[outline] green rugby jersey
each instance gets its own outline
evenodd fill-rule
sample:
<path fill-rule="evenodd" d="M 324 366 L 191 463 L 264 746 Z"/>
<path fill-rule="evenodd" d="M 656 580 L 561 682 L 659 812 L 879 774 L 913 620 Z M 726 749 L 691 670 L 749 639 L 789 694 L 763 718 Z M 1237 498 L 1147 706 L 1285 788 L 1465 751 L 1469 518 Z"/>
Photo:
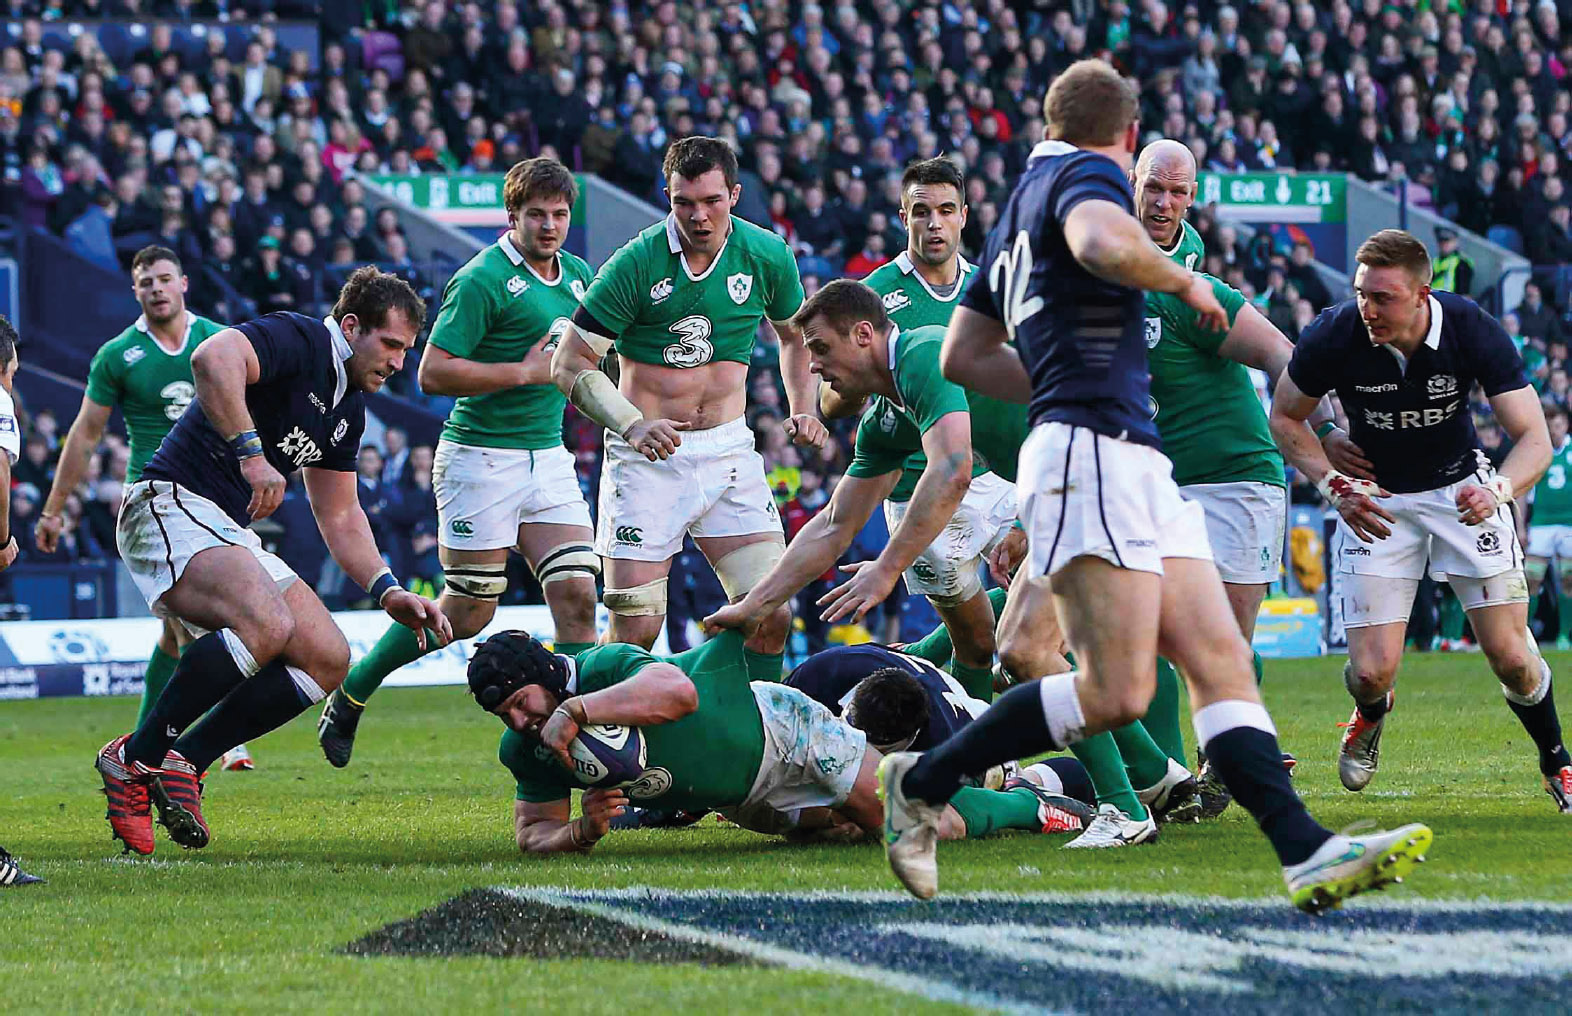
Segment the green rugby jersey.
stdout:
<path fill-rule="evenodd" d="M 92 402 L 108 407 L 120 405 L 128 433 L 130 455 L 126 483 L 134 482 L 195 395 L 191 364 L 192 353 L 203 341 L 227 327 L 187 310 L 185 331 L 179 349 L 170 353 L 150 333 L 145 315 L 99 349 L 91 362 L 85 394 Z"/>
<path fill-rule="evenodd" d="M 1164 248 L 1158 244 L 1158 250 L 1175 262 L 1192 271 L 1199 271 L 1205 256 L 1204 244 L 1198 232 L 1186 220 L 1181 220 L 1181 228 L 1171 248 Z"/>
<path fill-rule="evenodd" d="M 552 347 L 561 339 L 594 274 L 584 259 L 559 250 L 557 279 L 549 282 L 536 273 L 506 235 L 471 258 L 447 283 L 429 342 L 456 357 L 483 363 L 517 363 L 541 341 Z M 545 382 L 459 398 L 441 433 L 444 439 L 467 446 L 538 450 L 561 446 L 565 397 L 553 383 Z"/>
<path fill-rule="evenodd" d="M 904 251 L 892 261 L 870 273 L 863 282 L 881 295 L 886 313 L 903 331 L 930 325 L 945 326 L 977 267 L 959 257 L 960 276 L 958 282 L 948 297 L 939 297 L 917 270 L 908 251 Z M 897 502 L 909 501 L 927 461 L 925 454 L 919 453 L 909 458 L 901 478 L 887 500 Z"/>
<path fill-rule="evenodd" d="M 718 360 L 749 364 L 760 320 L 786 321 L 800 309 L 804 296 L 795 258 L 786 243 L 775 233 L 733 216 L 730 236 L 707 270 L 698 276 L 689 272 L 673 216 L 647 228 L 613 254 L 599 270 L 584 296 L 583 306 L 615 341 L 618 353 L 638 362 L 688 369 Z"/>
<path fill-rule="evenodd" d="M 1246 366 L 1217 354 L 1227 332 L 1210 332 L 1197 325 L 1197 313 L 1176 296 L 1149 292 L 1146 296 L 1145 331 L 1153 415 L 1166 454 L 1172 462 L 1177 485 L 1253 481 L 1286 486 L 1283 461 L 1270 434 L 1268 420 Z M 1205 275 L 1228 316 L 1230 327 L 1245 303 L 1243 295 L 1215 278 Z"/>
<path fill-rule="evenodd" d="M 940 326 L 926 326 L 906 332 L 893 327 L 889 340 L 890 364 L 900 402 L 876 395 L 862 417 L 856 433 L 854 458 L 846 473 L 855 477 L 878 477 L 903 467 L 913 452 L 922 449 L 922 435 L 942 417 L 953 412 L 969 412 L 973 450 L 973 476 L 989 470 L 1007 480 L 1015 481 L 1019 450 L 1027 434 L 1027 406 L 991 399 L 944 379 L 939 369 L 939 352 L 946 329 Z"/>
<path fill-rule="evenodd" d="M 682 668 L 697 689 L 699 705 L 696 711 L 675 722 L 642 727 L 647 753 L 643 778 L 627 792 L 635 805 L 671 809 L 706 810 L 738 806 L 748 797 L 764 758 L 763 723 L 749 682 L 741 635 L 729 631 L 682 655 L 661 659 L 632 644 L 607 644 L 576 655 L 576 693 L 583 694 L 621 683 L 655 662 L 671 662 Z M 580 785 L 536 736 L 508 730 L 502 735 L 498 758 L 517 780 L 516 799 L 534 803 L 561 801 Z"/>
<path fill-rule="evenodd" d="M 1554 452 L 1549 466 L 1534 488 L 1531 524 L 1535 526 L 1558 525 L 1572 525 L 1572 437 L 1568 437 Z"/>

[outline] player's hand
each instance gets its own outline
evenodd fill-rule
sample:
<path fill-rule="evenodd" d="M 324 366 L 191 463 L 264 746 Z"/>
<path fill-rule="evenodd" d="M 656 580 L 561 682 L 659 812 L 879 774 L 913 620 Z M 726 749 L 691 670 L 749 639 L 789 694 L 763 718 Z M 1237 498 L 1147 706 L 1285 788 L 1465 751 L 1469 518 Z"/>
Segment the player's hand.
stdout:
<path fill-rule="evenodd" d="M 568 750 L 570 744 L 580 731 L 580 725 L 569 710 L 559 706 L 539 729 L 539 736 L 542 744 L 554 753 L 563 766 L 571 773 L 576 769 Z"/>
<path fill-rule="evenodd" d="M 20 544 L 13 535 L 2 548 L 0 546 L 0 572 L 6 569 L 18 558 L 20 551 Z"/>
<path fill-rule="evenodd" d="M 1226 312 L 1218 300 L 1210 282 L 1198 274 L 1192 274 L 1192 278 L 1188 287 L 1179 295 L 1182 301 L 1197 312 L 1197 324 L 1204 330 L 1216 332 L 1227 332 L 1229 324 Z"/>
<path fill-rule="evenodd" d="M 581 830 L 589 840 L 598 840 L 609 834 L 611 821 L 625 813 L 630 803 L 625 790 L 618 788 L 588 789 L 582 796 Z"/>
<path fill-rule="evenodd" d="M 418 647 L 424 653 L 428 647 L 428 632 L 437 639 L 437 645 L 430 648 L 440 648 L 452 641 L 453 635 L 450 621 L 435 602 L 403 589 L 393 589 L 383 598 L 382 607 L 392 619 L 412 629 L 416 634 Z"/>
<path fill-rule="evenodd" d="M 285 478 L 261 455 L 253 455 L 241 460 L 240 467 L 243 477 L 251 487 L 253 492 L 247 509 L 249 517 L 254 521 L 270 516 L 282 504 L 285 488 Z"/>
<path fill-rule="evenodd" d="M 1366 458 L 1362 449 L 1353 441 L 1346 431 L 1339 428 L 1331 431 L 1321 440 L 1322 448 L 1334 470 L 1357 479 L 1375 481 L 1372 463 Z"/>
<path fill-rule="evenodd" d="M 690 429 L 691 424 L 665 419 L 646 420 L 642 419 L 630 427 L 624 436 L 627 442 L 650 461 L 664 460 L 673 455 L 682 442 L 680 432 Z"/>
<path fill-rule="evenodd" d="M 1498 509 L 1503 502 L 1495 490 L 1488 486 L 1470 484 L 1460 489 L 1456 497 L 1456 505 L 1459 515 L 1459 520 L 1470 526 L 1478 525 L 1495 515 Z"/>
<path fill-rule="evenodd" d="M 1389 493 L 1372 481 L 1349 477 L 1334 470 L 1328 472 L 1317 485 L 1321 493 L 1337 510 L 1349 527 L 1360 540 L 1367 543 L 1388 537 L 1392 532 L 1386 523 L 1395 522 L 1395 517 L 1374 501 L 1376 497 L 1390 497 Z"/>
<path fill-rule="evenodd" d="M 551 362 L 558 345 L 557 340 L 549 338 L 545 341 L 538 342 L 528 350 L 518 365 L 519 374 L 516 383 L 520 385 L 551 383 Z"/>
<path fill-rule="evenodd" d="M 1026 557 L 1028 542 L 1023 529 L 1012 525 L 1003 539 L 989 552 L 987 560 L 990 574 L 998 585 L 1006 590 L 1010 587 L 1011 575 Z"/>
<path fill-rule="evenodd" d="M 750 639 L 757 631 L 765 618 L 771 611 L 761 610 L 746 597 L 739 602 L 727 605 L 704 618 L 702 622 L 702 627 L 706 635 L 712 636 L 726 629 L 737 630 Z"/>
<path fill-rule="evenodd" d="M 899 579 L 899 573 L 890 574 L 875 561 L 843 565 L 840 570 L 853 575 L 851 579 L 827 593 L 817 601 L 817 605 L 826 608 L 820 618 L 828 624 L 843 620 L 860 623 L 868 612 L 888 597 Z"/>
<path fill-rule="evenodd" d="M 63 528 L 63 519 L 59 514 L 40 515 L 35 524 L 35 546 L 44 553 L 53 553 L 58 547 Z"/>
<path fill-rule="evenodd" d="M 820 419 L 810 414 L 795 414 L 784 420 L 782 426 L 789 439 L 796 445 L 822 449 L 828 440 L 829 436 L 828 429 Z"/>

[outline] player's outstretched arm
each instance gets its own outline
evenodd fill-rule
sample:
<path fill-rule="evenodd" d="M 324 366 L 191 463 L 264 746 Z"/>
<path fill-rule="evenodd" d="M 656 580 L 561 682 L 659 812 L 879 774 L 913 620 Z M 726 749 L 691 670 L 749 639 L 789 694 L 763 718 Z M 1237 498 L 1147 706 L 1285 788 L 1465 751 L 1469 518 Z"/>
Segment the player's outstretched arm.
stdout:
<path fill-rule="evenodd" d="M 565 767 L 572 771 L 573 763 L 567 748 L 583 726 L 606 724 L 646 727 L 674 722 L 696 711 L 699 703 L 696 688 L 686 674 L 674 664 L 655 661 L 642 667 L 629 679 L 596 691 L 564 699 L 541 728 L 540 739 L 547 748 L 554 751 Z"/>
<path fill-rule="evenodd" d="M 458 397 L 479 395 L 525 385 L 552 384 L 552 351 L 546 349 L 547 342 L 539 342 L 529 350 L 522 361 L 511 363 L 484 363 L 457 356 L 433 344 L 429 344 L 420 362 L 417 378 L 421 391 L 427 394 Z"/>
<path fill-rule="evenodd" d="M 875 561 L 847 570 L 856 572 L 853 577 L 817 601 L 824 609 L 822 620 L 832 623 L 847 619 L 860 623 L 867 612 L 887 598 L 902 574 L 939 535 L 954 516 L 969 487 L 972 469 L 971 414 L 953 411 L 940 418 L 923 435 L 923 446 L 928 462 L 917 484 L 906 514 Z"/>
<path fill-rule="evenodd" d="M 952 314 L 941 349 L 940 358 L 941 373 L 946 379 L 981 394 L 1007 402 L 1027 404 L 1031 396 L 1031 381 L 1002 321 L 961 305 Z"/>
<path fill-rule="evenodd" d="M 751 635 L 762 621 L 819 575 L 830 569 L 851 544 L 872 513 L 894 488 L 901 474 L 899 469 L 876 477 L 844 476 L 838 483 L 826 507 L 800 530 L 772 570 L 741 600 L 706 617 L 702 625 L 711 634 L 723 628 L 737 629 Z"/>
<path fill-rule="evenodd" d="M 393 619 L 415 631 L 419 649 L 426 651 L 428 629 L 443 646 L 452 639 L 451 623 L 434 602 L 403 589 L 391 578 L 378 550 L 368 520 L 358 501 L 356 476 L 353 472 L 307 467 L 302 473 L 313 514 L 330 554 L 350 579 L 375 596 L 379 604 Z"/>
<path fill-rule="evenodd" d="M 788 321 L 769 321 L 779 341 L 781 372 L 786 389 L 790 416 L 783 423 L 789 438 L 796 444 L 817 449 L 823 448 L 829 436 L 828 430 L 818 416 L 820 400 L 818 379 L 809 370 L 809 359 L 800 330 Z"/>
<path fill-rule="evenodd" d="M 113 407 L 98 404 L 85 393 L 78 414 L 69 430 L 61 452 L 52 484 L 35 526 L 35 543 L 42 552 L 51 553 L 56 549 L 62 529 L 62 513 L 67 499 L 83 482 L 91 455 L 98 448 Z"/>
<path fill-rule="evenodd" d="M 586 853 L 609 832 L 611 820 L 622 814 L 630 802 L 621 789 L 596 789 L 586 791 L 581 799 L 582 815 L 576 819 L 570 819 L 571 807 L 569 798 L 543 803 L 515 801 L 515 832 L 516 842 L 521 852 L 535 854 L 566 852 Z"/>
<path fill-rule="evenodd" d="M 1457 504 L 1461 520 L 1475 526 L 1494 513 L 1499 505 L 1512 502 L 1518 494 L 1532 489 L 1550 465 L 1553 449 L 1543 411 L 1536 390 L 1530 386 L 1503 392 L 1489 399 L 1498 422 L 1513 446 L 1489 485 L 1467 486 L 1458 492 Z"/>

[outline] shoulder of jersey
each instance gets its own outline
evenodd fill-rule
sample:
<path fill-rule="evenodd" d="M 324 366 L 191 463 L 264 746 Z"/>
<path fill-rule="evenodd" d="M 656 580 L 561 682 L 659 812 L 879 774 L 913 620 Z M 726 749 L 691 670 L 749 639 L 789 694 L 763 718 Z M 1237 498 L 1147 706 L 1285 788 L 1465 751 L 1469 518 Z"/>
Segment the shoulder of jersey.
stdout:
<path fill-rule="evenodd" d="M 594 270 L 585 259 L 566 250 L 561 250 L 561 255 L 564 268 L 587 279 L 594 275 Z"/>
<path fill-rule="evenodd" d="M 880 286 L 890 286 L 898 284 L 903 274 L 894 259 L 888 262 L 872 271 L 861 280 L 863 284 L 880 291 Z"/>

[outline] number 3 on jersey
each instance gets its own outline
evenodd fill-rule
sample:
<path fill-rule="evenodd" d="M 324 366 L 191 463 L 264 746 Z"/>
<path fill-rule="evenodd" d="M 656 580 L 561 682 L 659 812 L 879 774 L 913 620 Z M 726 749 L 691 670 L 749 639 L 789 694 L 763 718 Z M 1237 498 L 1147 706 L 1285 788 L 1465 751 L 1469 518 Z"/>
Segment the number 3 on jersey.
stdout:
<path fill-rule="evenodd" d="M 663 355 L 665 361 L 673 367 L 691 368 L 710 362 L 714 355 L 714 346 L 710 339 L 713 324 L 705 315 L 690 315 L 673 323 L 668 330 L 680 336 L 680 341 L 664 348 Z"/>
<path fill-rule="evenodd" d="M 996 296 L 1010 340 L 1014 341 L 1017 329 L 1020 324 L 1043 309 L 1044 302 L 1041 296 L 1026 297 L 1034 264 L 1029 233 L 1025 230 L 1020 230 L 1008 251 L 1001 250 L 989 270 L 989 286 Z"/>

